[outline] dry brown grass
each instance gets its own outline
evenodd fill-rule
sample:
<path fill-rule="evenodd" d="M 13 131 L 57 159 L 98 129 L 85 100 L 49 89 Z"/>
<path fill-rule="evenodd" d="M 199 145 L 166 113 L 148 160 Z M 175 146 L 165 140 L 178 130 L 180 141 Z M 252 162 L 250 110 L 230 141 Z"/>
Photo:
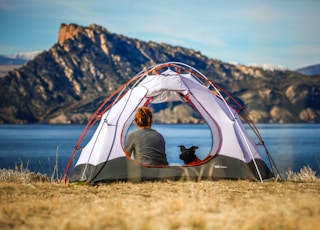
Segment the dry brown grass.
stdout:
<path fill-rule="evenodd" d="M 51 183 L 47 182 L 18 183 L 14 182 L 0 182 L 0 229 L 122 229 L 231 229 L 320 229 L 320 180 L 309 182 L 273 182 L 223 181 L 181 182 L 152 182 L 135 184 L 131 183 L 123 183 L 103 184 L 95 186 L 81 186 Z"/>
<path fill-rule="evenodd" d="M 313 171 L 309 166 L 305 166 L 300 169 L 300 172 L 296 173 L 291 170 L 290 169 L 287 173 L 287 180 L 291 181 L 302 182 L 310 182 L 315 181 L 320 179 L 316 176 L 316 171 Z"/>
<path fill-rule="evenodd" d="M 28 169 L 25 169 L 22 167 L 18 168 L 14 169 L 16 170 L 6 169 L 0 169 L 0 182 L 6 182 L 23 183 L 42 182 L 50 182 L 51 180 L 52 179 L 47 176 L 39 173 L 30 172 Z"/>

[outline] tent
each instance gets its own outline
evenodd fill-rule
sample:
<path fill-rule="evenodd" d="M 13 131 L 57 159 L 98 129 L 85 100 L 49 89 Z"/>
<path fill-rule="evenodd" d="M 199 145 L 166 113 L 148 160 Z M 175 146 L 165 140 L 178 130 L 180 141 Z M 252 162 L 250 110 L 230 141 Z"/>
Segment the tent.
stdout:
<path fill-rule="evenodd" d="M 121 87 L 109 97 L 105 101 L 92 116 L 82 133 L 62 176 L 66 180 L 70 182 L 83 181 L 90 183 L 107 183 L 117 181 L 130 181 L 137 182 L 151 180 L 205 180 L 228 179 L 245 179 L 262 181 L 276 177 L 277 170 L 260 134 L 245 110 L 232 96 L 193 67 L 182 63 L 174 62 L 169 62 L 152 66 L 143 70 Z M 172 102 L 176 101 L 187 103 L 199 114 L 207 124 L 211 132 L 212 146 L 207 156 L 199 164 L 191 166 L 178 165 L 156 166 L 144 165 L 128 157 L 124 149 L 125 139 L 129 128 L 133 121 L 137 108 L 155 103 Z M 243 123 L 247 123 L 264 147 L 269 163 L 269 167 L 263 159 L 259 149 L 248 133 Z M 85 146 L 81 147 L 85 138 L 94 126 L 95 130 Z M 69 170 L 75 156 L 80 151 L 81 153 L 70 175 Z"/>

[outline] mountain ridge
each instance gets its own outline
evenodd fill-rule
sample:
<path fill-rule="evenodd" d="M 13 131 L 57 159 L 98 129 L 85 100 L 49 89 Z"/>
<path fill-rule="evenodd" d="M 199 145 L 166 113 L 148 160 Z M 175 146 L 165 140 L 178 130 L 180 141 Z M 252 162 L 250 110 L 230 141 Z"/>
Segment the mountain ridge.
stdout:
<path fill-rule="evenodd" d="M 204 74 L 211 80 L 217 83 L 230 92 L 245 104 L 254 121 L 261 123 L 286 123 L 307 122 L 314 123 L 320 121 L 320 105 L 317 99 L 320 91 L 320 77 L 308 77 L 293 71 L 266 71 L 257 67 L 250 67 L 225 63 L 217 59 L 209 58 L 195 50 L 163 43 L 147 42 L 113 33 L 102 27 L 94 24 L 85 27 L 74 24 L 61 24 L 57 41 L 49 50 L 40 53 L 21 67 L 10 72 L 0 79 L 0 83 L 4 86 L 0 93 L 0 123 L 85 123 L 101 102 L 106 97 L 121 85 L 125 83 L 144 68 L 152 65 L 170 61 L 182 62 L 194 67 Z M 159 115 L 159 122 L 168 122 L 165 117 Z M 194 114 L 189 114 L 191 118 L 189 122 L 194 121 Z M 169 106 L 168 111 L 174 111 Z M 179 120 L 176 116 L 174 120 Z"/>
<path fill-rule="evenodd" d="M 317 65 L 312 65 L 297 69 L 296 71 L 302 74 L 310 76 L 316 75 L 320 75 L 320 64 L 315 64 Z"/>

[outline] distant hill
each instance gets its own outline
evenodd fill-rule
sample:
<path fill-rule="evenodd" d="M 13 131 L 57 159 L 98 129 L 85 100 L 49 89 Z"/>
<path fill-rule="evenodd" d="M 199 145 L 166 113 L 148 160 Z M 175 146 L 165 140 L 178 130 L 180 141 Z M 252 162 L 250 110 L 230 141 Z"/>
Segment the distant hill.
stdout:
<path fill-rule="evenodd" d="M 22 66 L 9 72 L 4 76 L 0 78 L 0 123 L 85 123 L 102 101 L 116 89 L 134 76 L 144 68 L 156 64 L 170 61 L 183 62 L 199 70 L 210 79 L 230 92 L 243 103 L 254 121 L 261 123 L 289 123 L 306 122 L 311 123 L 320 122 L 320 76 L 309 77 L 294 71 L 282 70 L 265 70 L 261 68 L 225 63 L 217 59 L 210 58 L 192 49 L 162 43 L 148 42 L 113 33 L 98 25 L 93 24 L 87 27 L 80 26 L 75 24 L 61 24 L 58 36 L 58 42 L 52 46 L 49 50 L 41 52 Z M 190 120 L 178 119 L 179 114 L 187 114 L 183 112 L 178 112 L 181 108 L 169 103 L 155 114 L 161 122 L 173 122 L 179 120 L 185 120 L 185 122 L 193 122 L 198 118 L 193 114 L 189 114 Z M 168 119 L 174 115 L 174 120 Z"/>
<path fill-rule="evenodd" d="M 20 67 L 27 62 L 26 61 L 26 60 L 19 59 L 7 57 L 2 55 L 0 55 L 0 77 L 2 77 L 6 75 L 9 71 L 16 69 Z"/>
<path fill-rule="evenodd" d="M 0 55 L 0 65 L 22 65 L 26 63 L 26 60 L 25 59 L 17 58 L 13 58 L 2 55 Z"/>
<path fill-rule="evenodd" d="M 318 65 L 313 65 L 298 69 L 296 71 L 305 75 L 311 76 L 314 75 L 320 75 L 320 64 L 316 64 Z"/>
<path fill-rule="evenodd" d="M 249 64 L 248 66 L 252 67 L 256 67 L 261 68 L 264 70 L 268 70 L 272 71 L 276 70 L 283 71 L 289 70 L 287 68 L 280 65 L 270 64 Z"/>
<path fill-rule="evenodd" d="M 9 54 L 1 54 L 0 57 L 0 61 L 2 58 L 10 60 L 10 62 L 17 62 L 15 63 L 9 63 L 12 64 L 17 64 L 22 62 L 22 64 L 23 64 L 29 60 L 31 60 L 37 55 L 43 51 L 32 51 L 30 52 L 19 53 Z M 0 64 L 5 64 L 1 62 L 0 62 Z"/>
<path fill-rule="evenodd" d="M 32 60 L 36 55 L 40 53 L 39 51 L 35 51 L 33 52 L 21 53 L 6 55 L 0 55 L 0 77 L 2 77 L 4 76 L 10 71 L 18 68 L 25 64 L 28 60 Z"/>

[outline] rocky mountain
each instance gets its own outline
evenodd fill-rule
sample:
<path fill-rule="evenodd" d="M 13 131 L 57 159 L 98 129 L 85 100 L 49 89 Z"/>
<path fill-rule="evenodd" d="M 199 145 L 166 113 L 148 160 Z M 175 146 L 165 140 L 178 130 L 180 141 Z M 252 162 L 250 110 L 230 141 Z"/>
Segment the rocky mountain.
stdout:
<path fill-rule="evenodd" d="M 311 78 L 297 72 L 275 70 L 267 71 L 262 68 L 228 64 L 216 59 L 209 58 L 194 50 L 168 44 L 142 41 L 113 33 L 102 27 L 94 24 L 87 27 L 71 24 L 61 24 L 57 42 L 50 49 L 39 54 L 18 69 L 11 71 L 0 79 L 1 88 L 0 93 L 0 123 L 84 123 L 107 96 L 143 69 L 148 66 L 169 61 L 183 62 L 196 68 L 212 80 L 230 92 L 244 104 L 254 120 L 261 123 L 281 123 L 308 122 L 312 123 L 320 121 L 320 75 Z M 163 121 L 165 116 L 170 117 L 169 122 L 196 122 L 197 118 L 193 112 L 178 105 L 170 104 L 157 112 L 156 117 Z M 180 119 L 178 116 L 189 117 L 189 119 Z"/>

